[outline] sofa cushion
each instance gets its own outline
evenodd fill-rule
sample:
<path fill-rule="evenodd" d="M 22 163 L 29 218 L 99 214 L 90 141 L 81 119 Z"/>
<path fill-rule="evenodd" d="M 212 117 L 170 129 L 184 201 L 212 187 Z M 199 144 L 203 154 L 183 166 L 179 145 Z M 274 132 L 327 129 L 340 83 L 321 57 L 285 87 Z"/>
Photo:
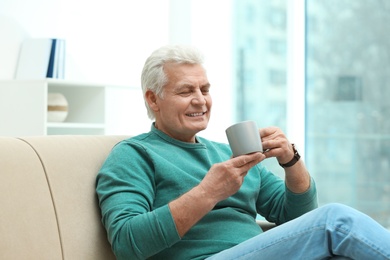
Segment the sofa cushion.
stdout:
<path fill-rule="evenodd" d="M 31 259 L 32 255 L 36 259 L 62 259 L 60 239 L 53 205 L 44 170 L 38 157 L 30 145 L 23 141 L 10 137 L 0 137 L 0 204 L 1 208 L 0 213 L 0 259 Z"/>
<path fill-rule="evenodd" d="M 108 242 L 105 230 L 102 224 L 95 189 L 96 175 L 111 149 L 118 142 L 127 137 L 121 136 L 84 136 L 70 135 L 65 136 L 27 137 L 23 139 L 35 149 L 44 167 L 49 185 L 52 195 L 57 218 L 64 259 L 89 259 L 93 260 L 104 259 L 115 259 Z"/>

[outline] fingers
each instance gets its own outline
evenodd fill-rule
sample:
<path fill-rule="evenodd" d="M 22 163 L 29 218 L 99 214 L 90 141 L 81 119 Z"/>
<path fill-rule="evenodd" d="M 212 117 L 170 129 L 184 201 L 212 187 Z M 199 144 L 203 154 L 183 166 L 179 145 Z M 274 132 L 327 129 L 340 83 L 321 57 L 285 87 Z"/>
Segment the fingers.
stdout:
<path fill-rule="evenodd" d="M 292 157 L 294 152 L 291 144 L 285 135 L 282 130 L 276 127 L 266 127 L 268 128 L 263 128 L 259 130 L 262 138 L 262 142 L 263 148 L 265 152 L 264 153 L 267 158 L 276 157 L 278 161 L 284 161 L 288 158 Z"/>
<path fill-rule="evenodd" d="M 267 127 L 265 128 L 260 128 L 259 131 L 261 137 L 263 141 L 271 140 L 276 138 L 282 131 L 277 127 Z"/>
<path fill-rule="evenodd" d="M 267 158 L 270 157 L 279 156 L 284 153 L 289 151 L 290 146 L 291 146 L 287 138 L 281 129 L 277 127 L 269 127 L 265 128 L 261 128 L 259 131 L 261 136 L 263 148 L 267 156 Z"/>
<path fill-rule="evenodd" d="M 289 149 L 290 145 L 289 141 L 286 139 L 278 139 L 276 140 L 271 140 L 263 142 L 263 148 L 264 152 L 263 153 L 267 155 L 267 157 L 273 156 L 279 154 L 284 152 L 282 151 L 285 151 Z"/>
<path fill-rule="evenodd" d="M 247 171 L 255 165 L 265 159 L 265 155 L 259 152 L 255 152 L 257 153 L 246 154 L 248 155 L 243 155 L 236 157 L 232 159 L 231 160 L 232 165 L 237 168 L 243 168 L 240 170 Z"/>
<path fill-rule="evenodd" d="M 269 127 L 265 128 L 261 128 L 259 131 L 262 141 L 263 142 L 265 142 L 275 140 L 280 140 L 287 139 L 285 135 L 281 129 L 277 127 Z"/>

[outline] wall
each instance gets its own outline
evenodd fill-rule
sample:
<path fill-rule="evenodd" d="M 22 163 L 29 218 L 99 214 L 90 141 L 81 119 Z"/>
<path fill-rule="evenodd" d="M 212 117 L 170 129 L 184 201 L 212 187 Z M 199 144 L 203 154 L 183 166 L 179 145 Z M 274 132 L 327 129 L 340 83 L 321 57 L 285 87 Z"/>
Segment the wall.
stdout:
<path fill-rule="evenodd" d="M 1 5 L 0 14 L 4 14 L 16 20 L 28 33 L 32 37 L 54 37 L 65 38 L 67 43 L 67 55 L 66 78 L 71 79 L 113 83 L 114 84 L 139 85 L 139 77 L 142 64 L 149 53 L 155 48 L 168 42 L 168 0 L 129 1 L 121 0 L 104 1 L 76 0 L 0 0 Z"/>
<path fill-rule="evenodd" d="M 9 18 L 21 26 L 20 31 L 13 41 L 13 51 L 2 51 L 7 43 L 11 44 L 9 35 L 0 35 L 0 53 L 3 57 L 3 64 L 7 55 L 9 67 L 15 66 L 17 49 L 14 43 L 25 37 L 52 37 L 65 38 L 67 45 L 66 68 L 66 79 L 72 80 L 125 85 L 139 86 L 142 67 L 147 56 L 155 49 L 165 44 L 172 43 L 184 43 L 197 45 L 204 53 L 206 58 L 206 65 L 214 99 L 213 115 L 208 130 L 201 135 L 221 141 L 226 141 L 224 130 L 231 123 L 230 98 L 232 76 L 231 67 L 231 50 L 230 15 L 231 1 L 217 0 L 114 0 L 110 1 L 96 0 L 0 0 L 0 16 Z M 11 78 L 13 69 L 9 69 L 0 75 L 0 79 Z"/>
<path fill-rule="evenodd" d="M 213 110 L 208 129 L 200 134 L 218 141 L 227 142 L 225 131 L 226 128 L 233 123 L 233 112 L 236 108 L 232 106 L 232 100 L 234 72 L 232 64 L 233 60 L 232 33 L 232 0 L 193 0 L 191 8 L 192 22 L 192 43 L 203 51 L 206 61 L 205 65 L 207 70 L 209 80 L 211 84 L 211 94 L 213 98 Z"/>

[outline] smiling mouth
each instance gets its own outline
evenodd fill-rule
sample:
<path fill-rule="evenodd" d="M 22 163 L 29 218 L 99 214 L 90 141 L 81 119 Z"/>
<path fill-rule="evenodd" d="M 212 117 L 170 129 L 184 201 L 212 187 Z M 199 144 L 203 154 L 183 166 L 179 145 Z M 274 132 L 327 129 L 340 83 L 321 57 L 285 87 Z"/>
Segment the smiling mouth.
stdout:
<path fill-rule="evenodd" d="M 206 112 L 194 113 L 186 114 L 187 116 L 191 117 L 204 116 L 202 115 L 206 114 L 207 110 Z"/>

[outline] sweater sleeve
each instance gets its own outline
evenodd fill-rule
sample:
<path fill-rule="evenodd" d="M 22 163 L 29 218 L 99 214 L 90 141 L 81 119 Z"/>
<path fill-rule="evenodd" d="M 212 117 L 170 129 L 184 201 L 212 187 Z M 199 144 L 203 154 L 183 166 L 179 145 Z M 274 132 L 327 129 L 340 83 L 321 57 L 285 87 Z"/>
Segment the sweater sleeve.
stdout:
<path fill-rule="evenodd" d="M 264 217 L 269 221 L 277 224 L 281 224 L 298 217 L 314 209 L 318 206 L 317 201 L 317 193 L 314 180 L 311 178 L 310 188 L 306 192 L 298 194 L 292 192 L 288 189 L 283 180 L 268 170 L 263 166 L 258 166 L 260 169 L 261 181 L 260 190 L 256 205 L 258 213 Z"/>
<path fill-rule="evenodd" d="M 146 152 L 140 146 L 132 145 L 124 142 L 117 145 L 112 151 L 106 160 L 97 176 L 97 183 L 96 190 L 98 197 L 102 215 L 102 221 L 107 231 L 109 240 L 117 259 L 145 259 L 176 243 L 180 238 L 177 232 L 175 224 L 168 205 L 161 206 L 160 208 L 153 209 L 153 203 L 155 194 L 153 164 L 148 157 Z"/>

